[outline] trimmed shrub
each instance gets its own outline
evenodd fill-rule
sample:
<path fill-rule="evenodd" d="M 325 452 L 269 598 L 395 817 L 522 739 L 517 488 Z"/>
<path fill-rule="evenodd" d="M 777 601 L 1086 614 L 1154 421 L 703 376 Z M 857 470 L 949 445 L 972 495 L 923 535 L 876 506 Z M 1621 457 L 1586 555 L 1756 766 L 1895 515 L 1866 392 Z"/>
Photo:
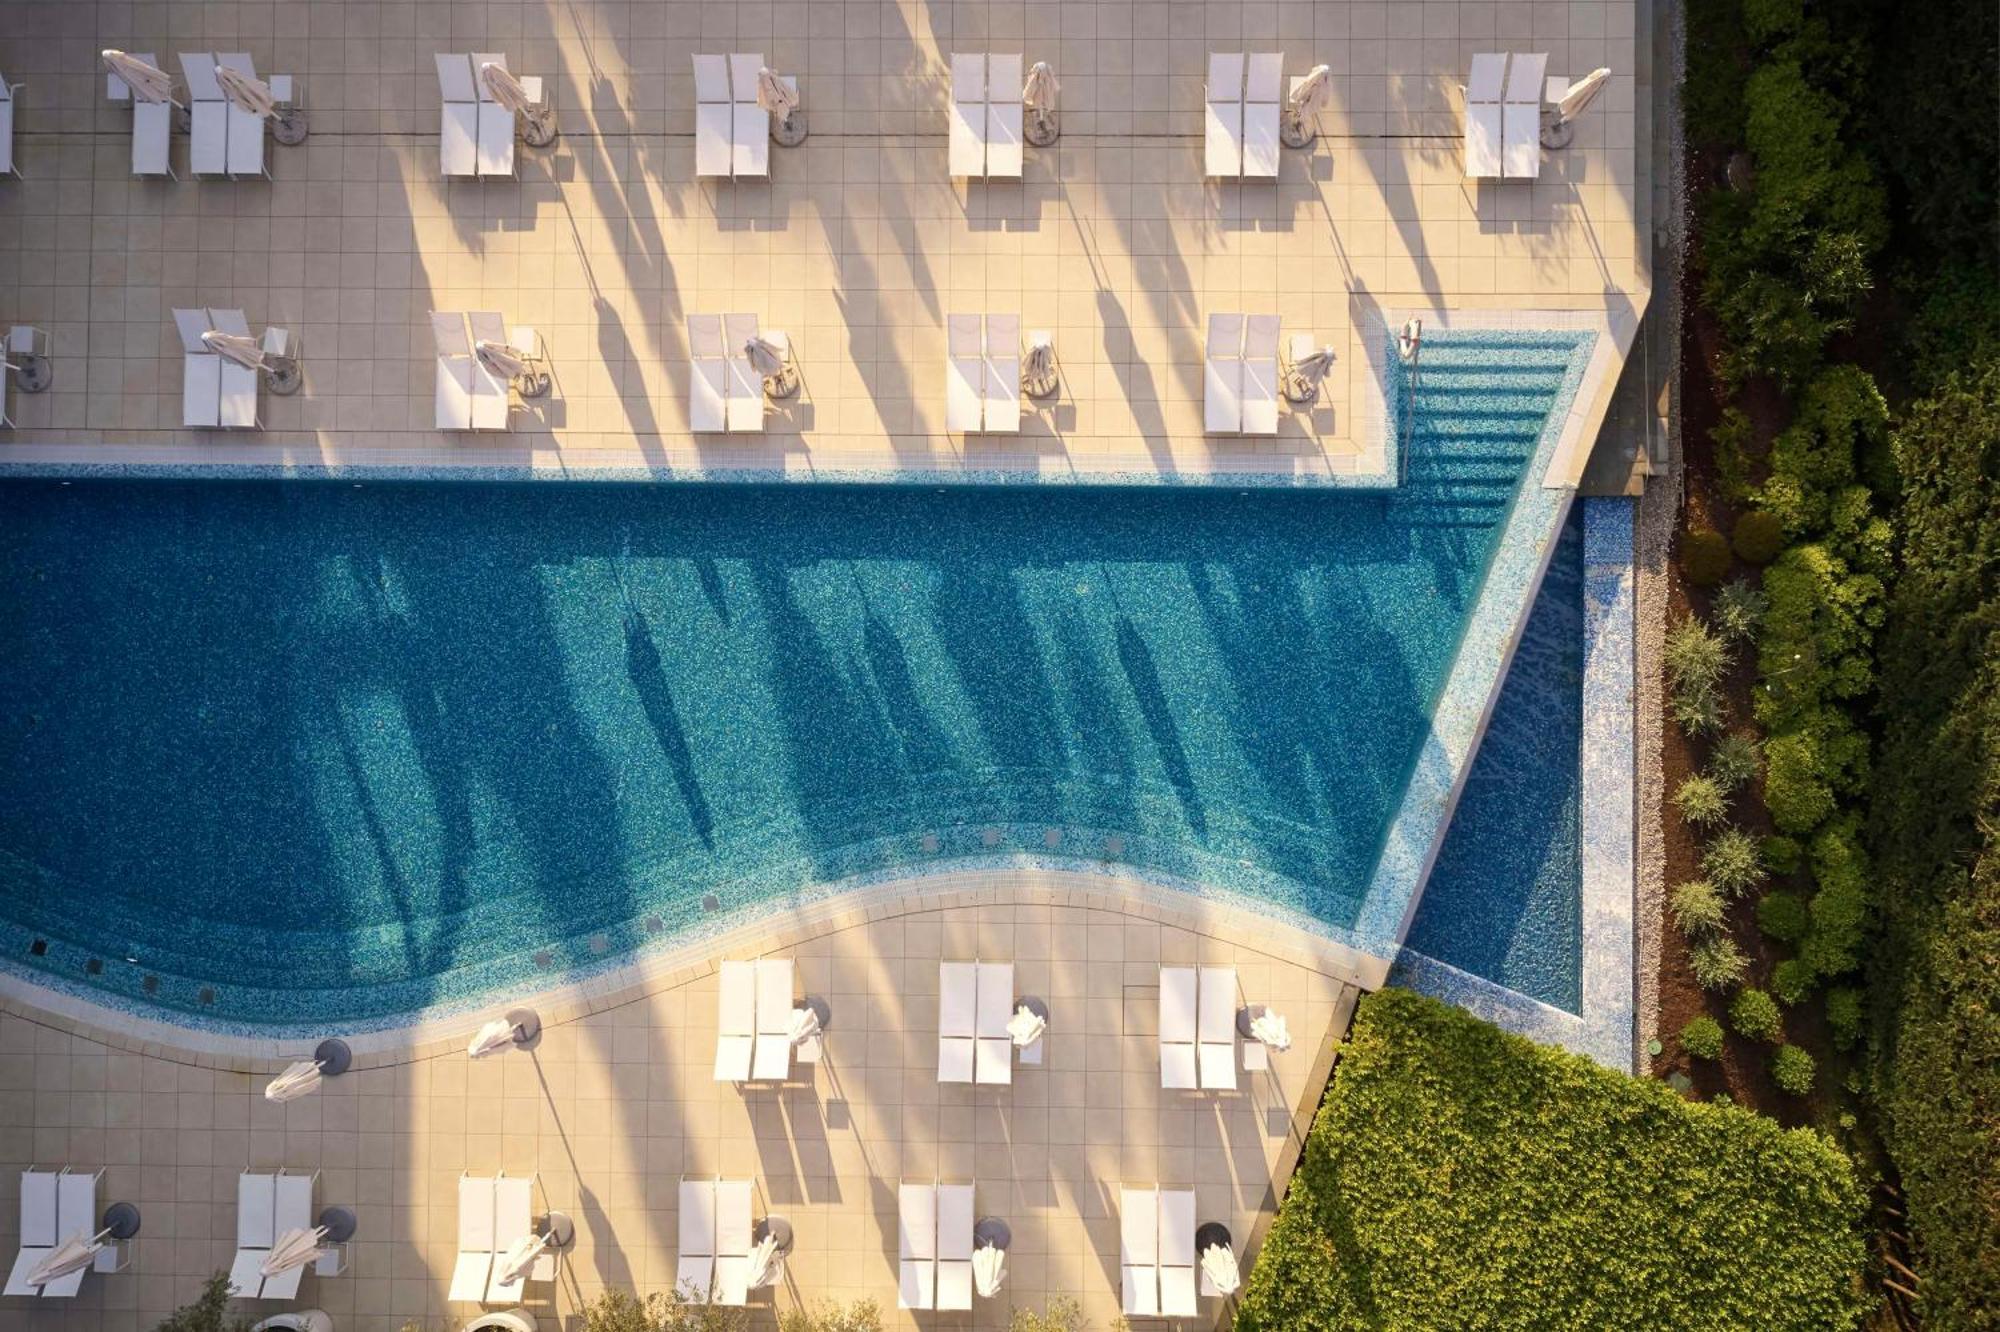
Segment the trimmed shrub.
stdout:
<path fill-rule="evenodd" d="M 1830 1035 L 1837 1049 L 1846 1050 L 1853 1048 L 1862 1034 L 1863 1020 L 1863 996 L 1860 990 L 1850 987 L 1836 987 L 1826 990 L 1824 997 L 1824 1008 Z"/>
<path fill-rule="evenodd" d="M 1663 660 L 1668 678 L 1668 710 L 1685 733 L 1703 733 L 1719 729 L 1725 715 L 1719 684 L 1732 665 L 1729 647 L 1697 617 L 1687 617 L 1669 629 L 1664 643 Z"/>
<path fill-rule="evenodd" d="M 642 1298 L 620 1288 L 607 1288 L 582 1311 L 582 1332 L 740 1332 L 748 1326 L 746 1309 L 694 1302 L 682 1295 L 655 1291 Z"/>
<path fill-rule="evenodd" d="M 155 1332 L 246 1332 L 250 1325 L 248 1319 L 229 1315 L 227 1309 L 231 1296 L 231 1284 L 228 1272 L 217 1271 L 205 1280 L 202 1292 L 193 1302 L 178 1308 L 156 1325 Z"/>
<path fill-rule="evenodd" d="M 1073 1298 L 1062 1295 L 1051 1296 L 1044 1312 L 1018 1308 L 1013 1310 L 1008 1326 L 1008 1332 L 1083 1332 L 1086 1326 L 1081 1307 Z"/>
<path fill-rule="evenodd" d="M 1723 821 L 1728 815 L 1728 799 L 1722 789 L 1710 778 L 1697 775 L 1685 779 L 1673 795 L 1674 803 L 1684 819 L 1691 825 L 1700 828 L 1710 827 Z"/>
<path fill-rule="evenodd" d="M 1711 1061 L 1720 1057 L 1724 1046 L 1724 1032 L 1720 1024 L 1711 1016 L 1701 1015 L 1690 1020 L 1682 1029 L 1679 1040 L 1684 1051 L 1692 1057 Z"/>
<path fill-rule="evenodd" d="M 1765 744 L 1765 805 L 1778 829 L 1791 833 L 1809 833 L 1831 814 L 1835 806 L 1833 788 L 1823 773 L 1818 745 L 1810 734 L 1773 735 Z"/>
<path fill-rule="evenodd" d="M 1704 773 L 1727 793 L 1733 793 L 1758 774 L 1761 767 L 1762 746 L 1753 734 L 1731 732 L 1718 737 L 1712 746 Z"/>
<path fill-rule="evenodd" d="M 1795 873 L 1803 862 L 1803 847 L 1793 838 L 1782 835 L 1771 835 L 1762 840 L 1762 857 L 1765 864 L 1772 872 L 1783 875 Z"/>
<path fill-rule="evenodd" d="M 1725 990 L 1741 981 L 1747 970 L 1747 959 L 1731 937 L 1718 933 L 1696 941 L 1690 948 L 1690 969 L 1698 984 L 1710 991 Z"/>
<path fill-rule="evenodd" d="M 1751 499 L 1755 490 L 1755 477 L 1759 459 L 1752 456 L 1756 445 L 1754 428 L 1747 415 L 1738 407 L 1731 405 L 1724 409 L 1709 435 L 1717 468 L 1719 488 L 1730 503 L 1740 505 Z"/>
<path fill-rule="evenodd" d="M 1857 455 L 1865 447 L 1879 444 L 1886 432 L 1889 411 L 1871 376 L 1855 365 L 1840 364 L 1819 371 L 1801 395 L 1791 424 L 1774 439 L 1768 462 L 1770 472 L 1760 492 L 1761 504 L 1793 540 L 1817 537 L 1837 528 L 1834 512 L 1844 496 L 1850 505 L 1857 490 L 1864 510 L 1869 492 L 1858 484 Z"/>
<path fill-rule="evenodd" d="M 1770 604 L 1761 621 L 1758 639 L 1758 666 L 1763 685 L 1756 697 L 1756 716 L 1769 733 L 1787 733 L 1815 729 L 1826 739 L 1828 704 L 1863 696 L 1873 685 L 1872 638 L 1882 619 L 1883 584 L 1874 573 L 1859 573 L 1824 544 L 1791 546 L 1766 570 L 1762 586 Z"/>
<path fill-rule="evenodd" d="M 1730 1004 L 1729 1013 L 1731 1027 L 1739 1034 L 1751 1040 L 1768 1041 L 1777 1038 L 1782 1032 L 1782 1017 L 1778 1005 L 1768 993 L 1754 988 L 1746 988 L 1738 993 Z"/>
<path fill-rule="evenodd" d="M 795 1307 L 781 1312 L 778 1318 L 778 1332 L 881 1332 L 882 1324 L 878 1306 L 872 1301 L 863 1299 L 849 1306 L 828 1301 L 819 1303 L 810 1310 Z"/>
<path fill-rule="evenodd" d="M 1813 874 L 1818 888 L 1808 903 L 1812 923 L 1800 945 L 1800 956 L 1821 977 L 1835 977 L 1853 970 L 1859 965 L 1861 948 L 1867 932 L 1870 914 L 1868 861 L 1858 841 L 1858 819 L 1849 815 L 1829 825 L 1815 837 L 1812 846 Z"/>
<path fill-rule="evenodd" d="M 1731 560 L 1730 543 L 1718 532 L 1708 527 L 1686 531 L 1682 537 L 1681 559 L 1684 576 L 1692 586 L 1707 588 L 1719 584 L 1729 571 Z"/>
<path fill-rule="evenodd" d="M 1772 995 L 1785 1007 L 1795 1007 L 1811 996 L 1818 984 L 1818 977 L 1811 966 L 1801 958 L 1791 958 L 1779 962 L 1773 970 L 1770 986 Z"/>
<path fill-rule="evenodd" d="M 1768 1067 L 1773 1082 L 1781 1091 L 1794 1096 L 1805 1096 L 1811 1092 L 1815 1083 L 1816 1065 L 1810 1054 L 1799 1047 L 1791 1045 L 1780 1045 L 1771 1056 Z"/>
<path fill-rule="evenodd" d="M 1785 539 L 1783 525 L 1777 516 L 1765 510 L 1752 510 L 1742 515 L 1737 521 L 1732 531 L 1731 546 L 1736 557 L 1746 564 L 1761 568 L 1771 562 L 1782 549 Z"/>
<path fill-rule="evenodd" d="M 1685 1100 L 1660 1081 L 1626 1075 L 1506 1033 L 1443 1003 L 1393 987 L 1365 996 L 1276 1221 L 1248 1278 L 1235 1322 L 1238 1332 L 1349 1332 L 1382 1327 L 1526 1332 L 1560 1328 L 1670 1328 L 1680 1332 L 1820 1332 L 1853 1326 L 1861 1300 L 1863 1194 L 1845 1157 L 1829 1139 L 1745 1111 Z"/>
<path fill-rule="evenodd" d="M 1723 898 L 1710 883 L 1700 880 L 1693 880 L 1677 885 L 1670 897 L 1670 908 L 1678 928 L 1692 940 L 1720 930 L 1726 916 Z"/>
<path fill-rule="evenodd" d="M 1724 896 L 1734 899 L 1761 885 L 1765 878 L 1757 839 L 1739 829 L 1730 828 L 1716 834 L 1702 855 L 1703 876 Z"/>
<path fill-rule="evenodd" d="M 1722 729 L 1726 723 L 1726 705 L 1719 687 L 1710 684 L 1670 685 L 1668 693 L 1668 707 L 1671 717 L 1685 736 L 1712 734 Z"/>
<path fill-rule="evenodd" d="M 1784 944 L 1795 944 L 1804 937 L 1811 921 L 1805 899 L 1795 893 L 1780 890 L 1767 893 L 1757 902 L 1756 917 L 1759 930 L 1767 937 Z"/>

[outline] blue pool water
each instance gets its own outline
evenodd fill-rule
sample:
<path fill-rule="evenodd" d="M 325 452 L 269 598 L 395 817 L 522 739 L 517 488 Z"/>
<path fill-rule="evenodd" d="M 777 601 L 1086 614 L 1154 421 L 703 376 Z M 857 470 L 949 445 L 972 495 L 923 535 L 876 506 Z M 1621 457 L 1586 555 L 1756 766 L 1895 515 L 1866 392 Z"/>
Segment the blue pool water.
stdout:
<path fill-rule="evenodd" d="M 364 1026 L 598 964 L 824 883 L 1020 853 L 1118 863 L 1141 874 L 1210 884 L 1337 927 L 1353 919 L 1525 465 L 1560 394 L 1574 339 L 1427 348 L 1422 419 L 1397 492 L 1320 492 L 114 481 L 0 483 L 0 940 L 7 966 L 216 1027 Z"/>
<path fill-rule="evenodd" d="M 1579 832 L 1584 650 L 1582 506 L 1571 509 L 1406 941 L 1409 948 L 1571 1013 L 1582 1012 L 1581 873 Z"/>

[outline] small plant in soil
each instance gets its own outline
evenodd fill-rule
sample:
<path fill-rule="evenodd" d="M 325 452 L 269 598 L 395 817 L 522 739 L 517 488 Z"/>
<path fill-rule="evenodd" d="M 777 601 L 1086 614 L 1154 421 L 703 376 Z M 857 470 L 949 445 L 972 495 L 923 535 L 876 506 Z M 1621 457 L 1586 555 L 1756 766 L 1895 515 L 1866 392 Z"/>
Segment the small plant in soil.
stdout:
<path fill-rule="evenodd" d="M 1817 987 L 1819 977 L 1811 965 L 1798 957 L 1778 962 L 1773 971 L 1770 985 L 1773 996 L 1786 1007 L 1794 1007 L 1804 1002 Z"/>
<path fill-rule="evenodd" d="M 1765 877 L 1757 840 L 1740 829 L 1730 828 L 1717 834 L 1702 855 L 1703 874 L 1718 892 L 1732 900 L 1760 886 Z"/>
<path fill-rule="evenodd" d="M 1729 1016 L 1731 1025 L 1737 1033 L 1749 1039 L 1763 1041 L 1775 1040 L 1782 1032 L 1782 1016 L 1778 1005 L 1768 993 L 1754 988 L 1746 988 L 1738 993 L 1730 1005 Z"/>
<path fill-rule="evenodd" d="M 1711 827 L 1722 822 L 1728 816 L 1728 797 L 1721 787 L 1710 778 L 1698 775 L 1686 778 L 1673 795 L 1674 803 L 1684 819 L 1691 825 L 1700 828 Z"/>
<path fill-rule="evenodd" d="M 1773 1083 L 1782 1091 L 1790 1095 L 1804 1097 L 1812 1091 L 1816 1074 L 1816 1065 L 1810 1054 L 1797 1046 L 1781 1045 L 1774 1051 L 1769 1063 L 1769 1070 Z"/>
<path fill-rule="evenodd" d="M 1724 1033 L 1722 1027 L 1712 1016 L 1700 1015 L 1689 1021 L 1683 1028 L 1679 1038 L 1682 1049 L 1691 1057 L 1706 1060 L 1715 1060 L 1721 1055 L 1724 1045 Z"/>
<path fill-rule="evenodd" d="M 1712 600 L 1711 611 L 1715 632 L 1727 644 L 1733 646 L 1742 644 L 1752 639 L 1768 607 L 1768 597 L 1746 579 L 1738 578 L 1730 581 L 1717 590 Z"/>
<path fill-rule="evenodd" d="M 1765 894 L 1757 903 L 1756 918 L 1759 930 L 1767 937 L 1780 943 L 1794 944 L 1803 938 L 1810 925 L 1809 907 L 1799 894 L 1781 890 Z"/>
<path fill-rule="evenodd" d="M 1725 990 L 1741 981 L 1747 970 L 1747 959 L 1735 941 L 1726 935 L 1717 933 L 1693 943 L 1689 950 L 1690 969 L 1698 984 L 1708 991 Z"/>
<path fill-rule="evenodd" d="M 1704 774 L 1728 792 L 1733 793 L 1757 775 L 1761 766 L 1761 745 L 1754 735 L 1732 732 L 1719 736 L 1711 748 Z"/>
<path fill-rule="evenodd" d="M 1706 880 L 1691 880 L 1677 886 L 1672 892 L 1669 905 L 1676 924 L 1683 934 L 1694 940 L 1706 937 L 1720 930 L 1724 922 L 1725 908 L 1722 895 Z"/>

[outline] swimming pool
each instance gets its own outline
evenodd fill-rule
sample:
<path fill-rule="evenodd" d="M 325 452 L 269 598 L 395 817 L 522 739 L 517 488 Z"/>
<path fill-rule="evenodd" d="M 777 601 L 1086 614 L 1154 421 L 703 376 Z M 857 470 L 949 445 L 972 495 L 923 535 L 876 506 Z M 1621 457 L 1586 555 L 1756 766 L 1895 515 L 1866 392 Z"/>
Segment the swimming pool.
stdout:
<path fill-rule="evenodd" d="M 408 1014 L 587 969 L 822 884 L 1021 854 L 1119 864 L 1143 875 L 1211 885 L 1335 929 L 1354 920 L 1528 460 L 1561 398 L 1576 338 L 1521 339 L 1426 361 L 1424 418 L 1396 492 L 92 481 L 0 483 L 0 938 L 8 964 L 60 985 L 206 1026 L 271 1031 L 392 1025 Z"/>

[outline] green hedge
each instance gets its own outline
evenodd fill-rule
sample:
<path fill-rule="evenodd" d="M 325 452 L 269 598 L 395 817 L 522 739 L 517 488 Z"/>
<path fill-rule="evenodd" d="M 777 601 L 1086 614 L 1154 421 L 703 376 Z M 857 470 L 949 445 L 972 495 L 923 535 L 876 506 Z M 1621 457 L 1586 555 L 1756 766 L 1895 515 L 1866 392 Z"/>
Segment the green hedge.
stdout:
<path fill-rule="evenodd" d="M 1330 1332 L 1337 1329 L 1624 1329 L 1825 1331 L 1853 1326 L 1860 1310 L 1862 1196 L 1845 1156 L 1814 1130 L 1790 1130 L 1738 1108 L 1687 1102 L 1657 1082 L 1632 1078 L 1507 1034 L 1442 1003 L 1392 988 L 1365 998 L 1281 1212 L 1248 1280 L 1236 1324 L 1238 1332 Z"/>

